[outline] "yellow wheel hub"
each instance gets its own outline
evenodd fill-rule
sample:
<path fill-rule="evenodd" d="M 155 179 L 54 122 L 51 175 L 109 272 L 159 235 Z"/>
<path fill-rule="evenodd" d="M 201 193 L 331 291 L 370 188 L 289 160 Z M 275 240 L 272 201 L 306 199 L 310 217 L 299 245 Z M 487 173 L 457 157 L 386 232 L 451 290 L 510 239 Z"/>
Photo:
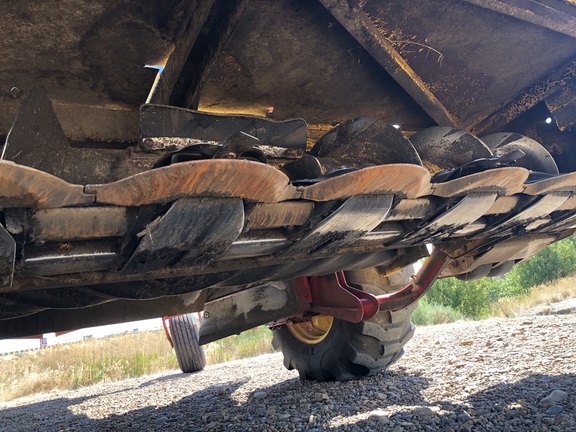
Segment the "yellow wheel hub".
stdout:
<path fill-rule="evenodd" d="M 330 316 L 315 316 L 309 321 L 287 326 L 291 333 L 300 341 L 307 344 L 317 344 L 323 341 L 329 333 L 334 321 L 334 318 Z"/>

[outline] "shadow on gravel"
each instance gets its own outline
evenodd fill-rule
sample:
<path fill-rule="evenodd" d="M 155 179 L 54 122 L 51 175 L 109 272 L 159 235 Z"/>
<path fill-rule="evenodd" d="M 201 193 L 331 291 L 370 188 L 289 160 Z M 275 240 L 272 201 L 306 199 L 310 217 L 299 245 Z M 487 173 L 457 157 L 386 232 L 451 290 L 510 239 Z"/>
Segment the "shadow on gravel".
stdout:
<path fill-rule="evenodd" d="M 147 404 L 149 399 L 157 403 L 166 402 L 154 396 L 153 388 L 144 399 L 141 392 L 132 394 L 137 389 L 148 387 L 159 381 L 177 380 L 176 376 L 165 376 L 127 389 L 78 398 L 59 398 L 6 409 L 0 411 L 0 431 L 28 431 L 32 430 L 45 431 L 89 431 L 196 430 L 205 422 L 206 416 L 236 407 L 237 403 L 230 398 L 230 394 L 245 384 L 247 380 L 241 380 L 210 386 L 163 407 L 150 406 L 137 410 L 114 413 L 103 419 L 95 419 L 81 413 L 81 408 L 76 408 L 76 414 L 70 408 L 84 404 L 98 405 L 98 399 L 124 393 L 126 398 L 140 398 L 140 404 Z M 219 394 L 223 387 L 228 391 L 224 395 Z M 191 376 L 178 373 L 180 379 Z"/>
<path fill-rule="evenodd" d="M 361 420 L 353 424 L 362 430 L 391 430 L 398 425 L 409 431 L 416 426 L 416 430 L 445 431 L 493 431 L 497 430 L 516 431 L 576 431 L 576 374 L 549 375 L 535 374 L 514 383 L 500 383 L 486 389 L 469 395 L 462 404 L 451 401 L 420 398 L 405 398 L 401 395 L 400 400 L 404 399 L 403 403 L 395 400 L 394 405 L 406 405 L 405 409 L 392 415 L 378 419 Z M 568 397 L 558 402 L 543 401 L 553 390 L 561 390 L 568 393 Z M 418 413 L 419 407 L 428 407 L 441 411 L 424 416 Z M 326 428 L 322 430 L 339 431 L 350 430 L 350 422 L 346 425 Z M 385 411 L 389 403 L 382 403 L 378 409 Z M 414 376 L 406 376 L 410 383 Z M 403 383 L 397 381 L 396 385 Z"/>
<path fill-rule="evenodd" d="M 153 385 L 157 383 L 167 382 L 172 381 L 178 381 L 188 376 L 190 376 L 190 374 L 183 374 L 183 373 L 179 371 L 169 375 L 165 375 L 145 382 L 139 385 L 140 388 L 145 388 Z"/>
<path fill-rule="evenodd" d="M 79 411 L 82 404 L 97 406 L 102 395 L 70 399 L 63 398 L 0 411 L 0 430 L 21 431 L 35 430 L 50 431 L 71 430 L 94 431 L 245 431 L 250 430 L 293 431 L 347 431 L 392 430 L 399 425 L 404 431 L 421 430 L 487 431 L 500 430 L 523 431 L 554 430 L 563 431 L 576 430 L 573 426 L 576 380 L 576 375 L 533 375 L 514 383 L 497 384 L 485 390 L 471 394 L 462 403 L 446 400 L 427 399 L 423 392 L 430 384 L 426 378 L 401 371 L 389 371 L 362 381 L 328 383 L 302 382 L 295 379 L 258 389 L 247 395 L 247 400 L 240 403 L 231 397 L 241 395 L 247 380 L 232 381 L 208 387 L 185 396 L 163 407 L 152 406 L 126 412 L 117 412 L 103 419 L 93 419 L 82 413 L 73 414 L 72 409 Z M 118 393 L 125 393 L 125 398 L 140 398 L 141 405 L 162 403 L 159 396 L 154 394 L 154 383 L 175 380 L 184 376 L 179 374 L 155 379 Z M 561 409 L 557 414 L 549 415 L 544 412 L 551 407 L 539 402 L 554 389 L 564 390 L 571 395 L 555 405 Z M 377 419 L 356 421 L 346 418 L 358 415 L 368 416 L 379 410 L 396 412 Z M 430 407 L 441 410 L 431 415 L 418 415 L 415 410 L 419 407 Z M 193 376 L 202 379 L 202 373 Z"/>

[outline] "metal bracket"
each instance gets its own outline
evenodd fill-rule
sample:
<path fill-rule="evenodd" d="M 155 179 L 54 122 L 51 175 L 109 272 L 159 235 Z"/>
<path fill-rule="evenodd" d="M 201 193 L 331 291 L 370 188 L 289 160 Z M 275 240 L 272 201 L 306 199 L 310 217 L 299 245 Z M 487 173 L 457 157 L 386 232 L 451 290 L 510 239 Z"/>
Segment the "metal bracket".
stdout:
<path fill-rule="evenodd" d="M 368 320 L 380 311 L 395 311 L 406 307 L 413 303 L 423 296 L 436 279 L 450 259 L 446 254 L 436 248 L 412 281 L 399 291 L 393 293 L 376 296 L 348 285 L 343 272 L 323 276 L 305 277 L 292 280 L 291 285 L 298 302 L 311 304 L 309 308 L 298 313 L 298 322 L 310 312 L 333 317 L 355 323 Z M 272 325 L 276 327 L 289 322 L 292 317 L 281 321 L 274 322 Z"/>
<path fill-rule="evenodd" d="M 324 315 L 329 315 L 344 320 L 356 323 L 372 318 L 378 311 L 378 303 L 375 296 L 352 287 L 348 285 L 343 272 L 321 276 L 299 278 L 292 281 L 292 286 L 299 301 L 305 303 L 310 303 L 309 311 Z"/>
<path fill-rule="evenodd" d="M 379 304 L 379 311 L 395 311 L 406 307 L 413 303 L 423 296 L 432 285 L 451 258 L 443 252 L 435 248 L 432 253 L 427 259 L 413 280 L 402 289 L 394 293 L 381 295 L 376 297 Z"/>

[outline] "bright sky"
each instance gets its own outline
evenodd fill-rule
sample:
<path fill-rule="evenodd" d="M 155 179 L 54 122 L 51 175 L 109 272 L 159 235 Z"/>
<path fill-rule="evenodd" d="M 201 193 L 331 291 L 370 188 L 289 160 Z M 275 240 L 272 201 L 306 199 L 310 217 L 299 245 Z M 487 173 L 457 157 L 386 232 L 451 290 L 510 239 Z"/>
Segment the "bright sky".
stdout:
<path fill-rule="evenodd" d="M 120 324 L 116 324 L 89 328 L 79 330 L 56 337 L 54 333 L 44 334 L 47 339 L 48 345 L 54 345 L 60 343 L 66 343 L 79 341 L 86 337 L 91 336 L 95 338 L 107 336 L 113 334 L 128 332 L 136 330 L 141 331 L 159 329 L 163 326 L 161 318 L 151 319 Z M 40 347 L 40 339 L 9 339 L 7 340 L 0 340 L 0 354 L 24 350 L 35 349 Z"/>

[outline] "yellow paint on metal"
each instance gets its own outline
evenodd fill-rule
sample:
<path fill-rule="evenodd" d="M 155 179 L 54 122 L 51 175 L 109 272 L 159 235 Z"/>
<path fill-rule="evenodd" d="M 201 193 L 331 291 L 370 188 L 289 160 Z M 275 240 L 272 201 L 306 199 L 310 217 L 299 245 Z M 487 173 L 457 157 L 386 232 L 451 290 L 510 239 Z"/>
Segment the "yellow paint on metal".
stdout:
<path fill-rule="evenodd" d="M 334 320 L 334 318 L 330 316 L 325 316 L 320 315 L 312 317 L 311 321 L 289 325 L 288 328 L 293 335 L 300 341 L 306 344 L 313 345 L 320 343 L 327 337 L 332 327 Z"/>

